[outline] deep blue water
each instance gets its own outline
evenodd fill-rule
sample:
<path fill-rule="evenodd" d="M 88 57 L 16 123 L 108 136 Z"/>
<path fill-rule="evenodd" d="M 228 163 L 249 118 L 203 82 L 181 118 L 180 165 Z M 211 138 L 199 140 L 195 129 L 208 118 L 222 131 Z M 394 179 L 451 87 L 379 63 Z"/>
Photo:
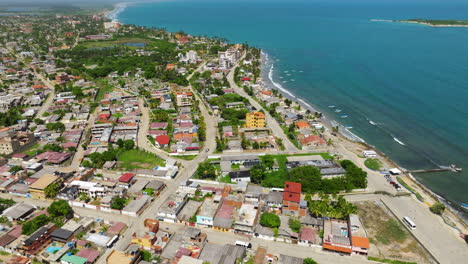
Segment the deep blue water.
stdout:
<path fill-rule="evenodd" d="M 468 28 L 434 28 L 420 25 L 386 22 L 374 22 L 369 19 L 397 19 L 420 18 L 443 19 L 468 19 L 468 3 L 460 4 L 440 3 L 436 4 L 404 3 L 357 4 L 302 2 L 239 2 L 235 1 L 207 2 L 200 0 L 137 4 L 131 6 L 118 16 L 125 23 L 161 27 L 173 31 L 181 30 L 194 35 L 220 36 L 237 43 L 247 42 L 260 47 L 275 61 L 274 80 L 302 99 L 315 106 L 331 118 L 353 127 L 352 131 L 367 142 L 385 153 L 403 167 L 410 169 L 433 168 L 435 164 L 446 165 L 453 163 L 465 168 L 463 173 L 439 173 L 414 175 L 436 193 L 458 204 L 468 201 Z M 334 113 L 327 105 L 334 105 L 343 110 L 340 114 Z M 340 119 L 339 115 L 348 115 L 348 119 Z M 404 145 L 398 143 L 394 138 L 400 140 Z"/>

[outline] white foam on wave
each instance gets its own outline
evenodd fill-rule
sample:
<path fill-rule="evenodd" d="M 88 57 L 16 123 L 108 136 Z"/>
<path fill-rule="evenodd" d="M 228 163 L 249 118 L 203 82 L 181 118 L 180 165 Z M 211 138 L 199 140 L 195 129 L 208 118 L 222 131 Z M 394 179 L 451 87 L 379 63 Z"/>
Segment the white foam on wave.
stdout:
<path fill-rule="evenodd" d="M 305 100 L 300 99 L 297 100 L 299 101 L 306 106 L 310 108 L 314 108 L 309 104 L 304 101 Z"/>
<path fill-rule="evenodd" d="M 114 21 L 118 21 L 118 16 L 128 7 L 128 3 L 118 3 L 117 5 L 116 3 L 114 10 L 111 11 L 106 17 Z"/>
<path fill-rule="evenodd" d="M 400 144 L 401 145 L 406 146 L 405 143 L 400 140 L 394 136 L 392 135 L 393 140 Z"/>
<path fill-rule="evenodd" d="M 268 76 L 268 77 L 270 81 L 276 88 L 285 93 L 289 95 L 290 97 L 295 98 L 296 98 L 293 94 L 286 89 L 280 84 L 276 82 L 273 80 L 273 76 L 274 64 L 272 64 L 269 71 Z M 283 81 L 284 84 L 287 81 Z"/>

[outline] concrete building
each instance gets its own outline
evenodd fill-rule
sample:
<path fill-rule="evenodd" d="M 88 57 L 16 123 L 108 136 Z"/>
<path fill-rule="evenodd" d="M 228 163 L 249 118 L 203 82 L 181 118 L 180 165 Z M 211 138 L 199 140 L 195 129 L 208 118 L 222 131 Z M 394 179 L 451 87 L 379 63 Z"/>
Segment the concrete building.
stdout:
<path fill-rule="evenodd" d="M 165 201 L 161 207 L 158 211 L 157 215 L 157 219 L 161 221 L 169 222 L 173 223 L 177 223 L 178 220 L 177 217 L 179 213 L 185 205 L 187 202 L 186 195 L 176 194 L 171 194 Z"/>
<path fill-rule="evenodd" d="M 0 154 L 7 155 L 17 152 L 34 142 L 34 135 L 31 133 L 19 132 L 15 134 L 16 133 L 10 132 L 4 132 L 0 134 Z"/>
<path fill-rule="evenodd" d="M 254 233 L 254 230 L 255 224 L 257 220 L 258 215 L 258 211 L 253 204 L 243 204 L 240 209 L 234 223 L 234 230 L 241 233 L 250 234 Z"/>
<path fill-rule="evenodd" d="M 251 113 L 247 113 L 246 116 L 246 122 L 245 127 L 248 128 L 263 128 L 266 126 L 265 115 L 261 112 L 255 112 Z"/>
<path fill-rule="evenodd" d="M 176 100 L 177 106 L 181 107 L 186 106 L 191 106 L 192 104 L 193 94 L 190 92 L 185 92 L 183 93 L 178 93 L 176 96 Z"/>
<path fill-rule="evenodd" d="M 225 244 L 227 245 L 221 245 L 217 244 L 207 243 L 204 247 L 199 257 L 202 260 L 211 264 L 233 264 L 237 263 L 237 260 L 245 258 L 246 250 L 244 247 L 233 245 Z"/>
<path fill-rule="evenodd" d="M 197 226 L 209 227 L 213 227 L 214 218 L 217 212 L 219 205 L 219 203 L 215 203 L 213 199 L 205 199 L 197 215 Z"/>
<path fill-rule="evenodd" d="M 34 198 L 42 199 L 46 196 L 44 190 L 49 186 L 53 184 L 60 184 L 61 178 L 51 174 L 47 174 L 45 175 L 44 175 L 32 184 L 30 185 L 29 190 L 29 191 Z"/>

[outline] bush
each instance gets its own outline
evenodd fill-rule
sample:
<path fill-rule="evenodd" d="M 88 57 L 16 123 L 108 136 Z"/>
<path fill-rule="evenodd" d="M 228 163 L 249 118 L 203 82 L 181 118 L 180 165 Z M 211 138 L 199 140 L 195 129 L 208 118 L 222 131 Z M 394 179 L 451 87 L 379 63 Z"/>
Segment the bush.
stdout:
<path fill-rule="evenodd" d="M 271 213 L 265 212 L 267 213 L 263 213 L 260 218 L 260 223 L 263 227 L 264 226 L 272 228 L 276 228 L 280 226 L 281 222 L 279 216 L 273 213 Z"/>
<path fill-rule="evenodd" d="M 25 235 L 30 235 L 40 228 L 41 227 L 45 226 L 46 224 L 50 222 L 50 220 L 48 216 L 44 214 L 42 215 L 40 215 L 35 218 L 24 223 L 23 222 L 22 229 L 22 234 Z"/>
<path fill-rule="evenodd" d="M 430 211 L 433 213 L 438 215 L 442 215 L 442 213 L 443 213 L 445 209 L 445 205 L 439 202 L 434 203 L 430 208 Z"/>
<path fill-rule="evenodd" d="M 316 264 L 318 263 L 314 260 L 310 258 L 305 258 L 303 262 L 303 264 Z"/>
<path fill-rule="evenodd" d="M 301 222 L 297 219 L 291 217 L 289 220 L 289 224 L 288 222 L 290 229 L 291 227 L 291 230 L 297 233 L 300 232 L 301 226 Z"/>
<path fill-rule="evenodd" d="M 68 217 L 72 215 L 73 214 L 73 210 L 69 204 L 64 200 L 58 200 L 60 201 L 55 201 L 51 203 L 51 204 L 47 209 L 47 211 L 51 217 L 55 218 L 58 217 Z"/>

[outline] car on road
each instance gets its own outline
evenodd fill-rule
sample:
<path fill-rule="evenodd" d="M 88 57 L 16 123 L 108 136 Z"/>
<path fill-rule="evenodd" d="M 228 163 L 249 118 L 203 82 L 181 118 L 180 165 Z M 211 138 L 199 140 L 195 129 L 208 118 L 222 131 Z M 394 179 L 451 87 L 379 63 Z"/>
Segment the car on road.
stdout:
<path fill-rule="evenodd" d="M 208 147 L 205 151 L 205 152 L 209 152 L 209 148 Z"/>

